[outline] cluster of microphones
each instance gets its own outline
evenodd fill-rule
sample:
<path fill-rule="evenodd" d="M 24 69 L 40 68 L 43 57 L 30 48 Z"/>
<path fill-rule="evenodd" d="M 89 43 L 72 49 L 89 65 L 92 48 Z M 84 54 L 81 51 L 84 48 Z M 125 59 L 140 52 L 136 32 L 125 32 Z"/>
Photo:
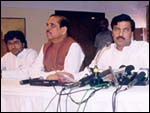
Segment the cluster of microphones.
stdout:
<path fill-rule="evenodd" d="M 148 85 L 149 83 L 149 78 L 148 76 L 150 75 L 145 75 L 149 73 L 149 70 L 145 70 L 148 72 L 146 73 L 147 72 L 140 70 L 142 71 L 135 71 L 135 69 L 133 65 L 127 65 L 129 66 L 121 65 L 119 69 L 117 70 L 112 70 L 111 68 L 103 71 L 101 73 L 99 70 L 97 66 L 96 66 L 93 68 L 91 68 L 87 67 L 89 71 L 89 73 L 91 74 L 87 75 L 78 81 L 79 82 L 73 83 L 68 85 L 67 87 L 71 88 L 76 87 L 82 87 L 87 85 L 94 86 L 102 86 L 102 87 L 104 86 L 100 84 L 103 84 L 107 86 L 110 86 L 110 84 L 114 86 L 123 85 L 127 85 L 128 89 L 129 88 L 135 85 Z M 109 81 L 105 80 L 105 79 L 108 74 L 111 74 L 112 78 L 111 82 L 109 79 Z"/>
<path fill-rule="evenodd" d="M 116 82 L 118 82 L 119 85 L 127 85 L 128 89 L 129 88 L 135 85 L 139 85 L 143 86 L 144 85 L 148 85 L 149 83 L 149 69 L 142 70 L 142 68 L 138 70 L 135 70 L 135 67 L 133 65 L 129 65 L 127 66 L 123 65 L 118 69 L 121 71 L 114 71 L 113 73 L 115 78 L 117 79 Z"/>
<path fill-rule="evenodd" d="M 94 86 L 104 86 L 102 85 L 110 86 L 110 84 L 115 86 L 122 85 L 127 85 L 128 89 L 129 88 L 135 85 L 145 85 L 149 84 L 149 69 L 145 71 L 147 71 L 147 74 L 146 72 L 141 70 L 142 71 L 135 71 L 135 69 L 133 65 L 129 65 L 127 66 L 123 65 L 117 70 L 113 70 L 110 68 L 101 72 L 99 70 L 97 66 L 96 66 L 93 68 L 91 68 L 87 67 L 88 70 L 90 74 L 87 75 L 78 81 L 77 82 L 69 83 L 63 83 L 63 84 L 58 81 L 54 80 L 45 80 L 37 78 L 33 79 L 28 79 L 20 81 L 20 84 L 27 84 L 29 83 L 30 85 L 53 86 L 59 86 L 59 85 L 63 86 L 67 88 L 82 87 L 87 85 Z M 106 76 L 110 74 L 112 76 L 112 80 L 110 81 L 105 80 L 104 78 L 108 78 Z M 148 74 L 147 76 L 145 75 Z"/>

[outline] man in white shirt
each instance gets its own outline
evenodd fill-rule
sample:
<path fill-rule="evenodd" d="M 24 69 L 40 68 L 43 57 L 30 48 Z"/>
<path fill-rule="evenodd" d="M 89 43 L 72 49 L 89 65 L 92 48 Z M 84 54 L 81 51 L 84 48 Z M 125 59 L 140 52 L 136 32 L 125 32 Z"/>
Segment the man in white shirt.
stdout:
<path fill-rule="evenodd" d="M 27 48 L 27 43 L 26 39 L 24 35 L 21 31 L 15 30 L 11 31 L 9 31 L 5 34 L 4 39 L 5 42 L 9 52 L 6 53 L 1 59 L 1 66 L 2 76 L 5 77 L 8 75 L 10 78 L 16 76 L 18 78 L 29 76 L 29 69 L 36 58 L 37 56 L 37 52 L 35 50 Z"/>
<path fill-rule="evenodd" d="M 69 21 L 66 17 L 59 15 L 51 15 L 48 20 L 47 25 L 47 29 L 46 33 L 48 40 L 48 42 L 44 44 L 43 45 L 40 52 L 38 57 L 32 67 L 31 73 L 32 77 L 37 77 L 41 76 L 49 80 L 55 80 L 66 79 L 64 78 L 65 74 L 67 76 L 72 77 L 69 79 L 73 79 L 75 77 L 67 75 L 66 74 L 66 72 L 73 73 L 79 72 L 81 66 L 85 56 L 79 44 L 71 37 L 70 32 L 70 26 Z M 63 77 L 58 75 L 64 75 L 64 76 Z"/>
<path fill-rule="evenodd" d="M 94 66 L 97 66 L 99 70 L 106 70 L 110 68 L 111 66 L 112 70 L 120 69 L 118 68 L 122 65 L 127 65 L 125 66 L 132 65 L 135 67 L 135 70 L 139 70 L 141 68 L 145 68 L 149 69 L 149 43 L 145 41 L 137 41 L 133 40 L 133 32 L 135 29 L 135 23 L 131 18 L 131 17 L 125 14 L 121 14 L 113 18 L 111 23 L 113 40 L 114 40 L 115 43 L 112 44 L 103 48 L 102 50 L 99 50 L 97 54 L 89 66 L 89 67 L 94 68 Z M 79 73 L 74 76 L 76 80 L 78 80 L 82 78 L 85 74 L 89 74 L 89 72 L 87 68 L 85 68 L 84 71 L 83 71 Z"/>

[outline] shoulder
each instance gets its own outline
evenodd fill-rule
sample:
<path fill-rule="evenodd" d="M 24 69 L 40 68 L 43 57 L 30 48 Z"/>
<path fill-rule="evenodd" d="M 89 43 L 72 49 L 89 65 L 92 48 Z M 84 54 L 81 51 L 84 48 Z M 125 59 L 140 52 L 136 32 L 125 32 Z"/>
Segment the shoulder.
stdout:
<path fill-rule="evenodd" d="M 33 53 L 37 54 L 37 51 L 31 48 L 27 48 L 23 50 L 25 53 Z"/>
<path fill-rule="evenodd" d="M 149 43 L 145 41 L 135 41 L 135 39 L 132 43 L 132 45 L 136 47 L 140 47 L 149 48 Z"/>
<path fill-rule="evenodd" d="M 70 48 L 81 49 L 81 47 L 77 42 L 73 42 L 70 47 Z"/>
<path fill-rule="evenodd" d="M 101 51 L 102 52 L 108 53 L 112 51 L 114 51 L 115 47 L 115 44 L 113 43 L 110 44 L 104 47 Z"/>
<path fill-rule="evenodd" d="M 69 52 L 73 53 L 77 53 L 84 54 L 84 52 L 82 48 L 77 42 L 73 42 L 70 47 Z"/>
<path fill-rule="evenodd" d="M 14 56 L 11 52 L 7 52 L 2 58 L 4 58 Z"/>
<path fill-rule="evenodd" d="M 67 39 L 68 43 L 69 41 L 71 45 L 69 46 L 72 48 L 76 48 L 74 47 L 80 48 L 80 44 L 79 46 L 78 42 L 77 42 L 72 38 L 74 37 L 68 37 Z"/>

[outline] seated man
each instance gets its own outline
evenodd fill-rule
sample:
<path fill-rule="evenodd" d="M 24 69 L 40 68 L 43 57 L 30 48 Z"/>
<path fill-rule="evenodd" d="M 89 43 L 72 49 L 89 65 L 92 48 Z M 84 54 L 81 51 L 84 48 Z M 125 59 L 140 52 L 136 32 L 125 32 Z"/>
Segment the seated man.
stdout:
<path fill-rule="evenodd" d="M 135 29 L 135 23 L 133 19 L 131 19 L 131 17 L 125 14 L 121 14 L 113 18 L 111 23 L 113 40 L 114 40 L 115 43 L 113 43 L 107 47 L 105 47 L 101 50 L 99 50 L 97 54 L 89 66 L 89 67 L 94 68 L 94 66 L 97 66 L 99 70 L 105 70 L 111 67 L 113 71 L 114 70 L 119 69 L 120 66 L 124 65 L 128 66 L 129 65 L 133 65 L 135 68 L 135 70 L 139 70 L 141 68 L 149 68 L 149 43 L 145 41 L 135 41 L 133 37 L 133 33 Z M 86 68 L 81 72 L 75 75 L 77 81 L 78 80 L 82 78 L 85 74 L 89 74 L 88 69 Z"/>
<path fill-rule="evenodd" d="M 66 75 L 66 72 L 72 73 L 77 72 L 79 72 L 81 66 L 84 59 L 84 54 L 81 47 L 80 46 L 71 36 L 70 33 L 70 26 L 69 21 L 66 17 L 59 15 L 51 15 L 48 20 L 47 24 L 47 28 L 46 33 L 48 40 L 48 42 L 43 45 L 40 52 L 38 57 L 32 67 L 31 73 L 32 77 L 37 77 L 41 76 L 49 80 L 60 80 L 62 77 L 59 75 Z M 73 79 L 75 77 L 71 76 L 69 76 Z"/>
<path fill-rule="evenodd" d="M 35 50 L 27 48 L 27 43 L 26 39 L 24 35 L 21 31 L 15 30 L 11 31 L 9 31 L 5 34 L 4 39 L 5 42 L 8 49 L 8 51 L 1 59 L 1 66 L 2 76 L 4 76 L 8 74 L 17 75 L 19 79 L 19 76 L 23 76 L 25 73 L 27 76 L 29 69 L 36 58 L 37 56 L 37 52 Z M 19 74 L 14 74 L 17 73 Z"/>

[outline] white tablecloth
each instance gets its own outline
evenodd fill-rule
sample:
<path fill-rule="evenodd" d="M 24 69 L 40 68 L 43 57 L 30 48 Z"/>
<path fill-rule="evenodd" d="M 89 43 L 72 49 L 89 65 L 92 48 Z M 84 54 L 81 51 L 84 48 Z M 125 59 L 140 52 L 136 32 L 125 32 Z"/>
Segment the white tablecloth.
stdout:
<path fill-rule="evenodd" d="M 34 112 L 53 111 L 57 111 L 58 101 L 59 96 L 57 95 L 52 102 L 48 105 L 48 104 L 52 99 L 55 96 L 56 92 L 53 87 L 35 86 L 25 85 L 21 85 L 20 86 L 19 81 L 15 80 L 1 79 L 1 110 L 2 112 L 6 111 L 13 112 Z M 149 110 L 149 86 L 135 86 L 123 92 L 120 92 L 117 96 L 116 107 L 116 111 L 123 112 L 148 112 Z M 109 87 L 109 88 L 98 91 L 91 97 L 87 103 L 87 104 L 84 111 L 87 112 L 112 112 L 112 95 L 116 88 L 114 87 Z M 70 112 L 83 111 L 84 107 L 85 104 L 81 104 L 80 106 L 74 103 L 69 99 L 71 98 L 66 99 L 67 95 L 62 95 L 60 103 L 61 107 L 61 111 L 68 111 Z M 76 93 L 70 95 L 75 101 L 79 101 L 80 102 L 83 97 L 85 93 L 85 91 L 84 91 Z M 63 88 L 57 86 L 56 89 L 58 92 Z M 89 88 L 88 86 L 79 89 L 75 89 L 75 90 L 79 90 Z M 85 97 L 85 98 L 89 95 L 91 91 L 89 91 Z M 49 107 L 46 109 L 47 105 Z"/>

